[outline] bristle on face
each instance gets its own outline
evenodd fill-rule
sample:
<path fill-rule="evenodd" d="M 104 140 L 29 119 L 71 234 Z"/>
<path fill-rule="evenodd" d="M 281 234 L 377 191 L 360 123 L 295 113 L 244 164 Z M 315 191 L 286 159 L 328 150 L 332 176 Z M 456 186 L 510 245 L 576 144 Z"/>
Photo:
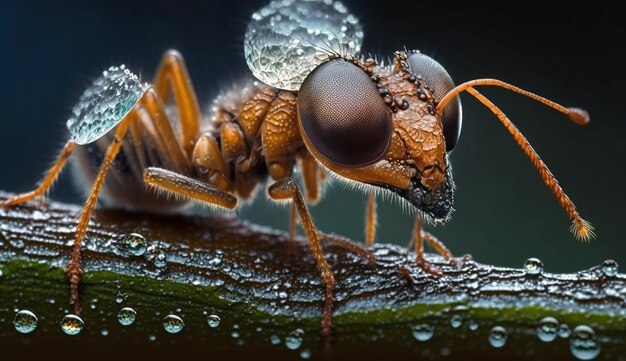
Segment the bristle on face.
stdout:
<path fill-rule="evenodd" d="M 596 238 L 595 232 L 594 231 L 594 227 L 588 221 L 581 219 L 573 220 L 570 230 L 575 236 L 577 240 L 587 243 Z"/>

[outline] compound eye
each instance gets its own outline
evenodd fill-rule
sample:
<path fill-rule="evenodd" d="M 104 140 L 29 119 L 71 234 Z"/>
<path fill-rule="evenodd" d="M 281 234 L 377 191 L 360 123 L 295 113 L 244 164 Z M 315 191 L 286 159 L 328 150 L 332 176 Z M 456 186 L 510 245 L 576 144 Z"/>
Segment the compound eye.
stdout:
<path fill-rule="evenodd" d="M 409 68 L 414 74 L 421 75 L 427 84 L 434 88 L 434 97 L 437 102 L 441 100 L 446 94 L 455 87 L 454 83 L 445 69 L 437 62 L 433 59 L 421 53 L 417 52 L 411 55 L 408 59 Z M 462 124 L 462 108 L 459 96 L 457 96 L 447 104 L 443 110 L 442 115 L 442 121 L 444 137 L 446 142 L 446 151 L 450 152 L 456 145 L 460 136 Z"/>
<path fill-rule="evenodd" d="M 298 111 L 301 127 L 315 150 L 329 161 L 338 165 L 349 167 L 361 167 L 378 161 L 385 154 L 391 138 L 391 111 L 384 102 L 374 83 L 366 73 L 359 67 L 343 60 L 331 60 L 317 67 L 307 76 L 299 90 L 298 97 Z"/>

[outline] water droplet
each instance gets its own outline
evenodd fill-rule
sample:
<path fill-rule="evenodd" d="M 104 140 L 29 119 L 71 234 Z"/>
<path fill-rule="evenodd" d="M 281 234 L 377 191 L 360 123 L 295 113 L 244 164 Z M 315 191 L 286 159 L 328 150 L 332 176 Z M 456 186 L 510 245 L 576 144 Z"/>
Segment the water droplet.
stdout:
<path fill-rule="evenodd" d="M 457 328 L 461 326 L 462 324 L 462 317 L 459 315 L 454 315 L 451 319 L 450 321 L 451 325 L 453 328 Z"/>
<path fill-rule="evenodd" d="M 15 315 L 13 322 L 14 328 L 19 332 L 25 334 L 33 332 L 37 328 L 38 319 L 35 314 L 30 311 L 26 310 L 19 310 Z"/>
<path fill-rule="evenodd" d="M 117 316 L 118 318 L 119 323 L 124 326 L 128 326 L 134 323 L 136 319 L 136 312 L 133 308 L 127 307 L 123 307 L 119 312 Z"/>
<path fill-rule="evenodd" d="M 270 340 L 270 341 L 273 345 L 277 345 L 280 344 L 281 340 L 279 336 L 275 335 L 271 335 Z"/>
<path fill-rule="evenodd" d="M 154 335 L 149 335 L 148 338 L 148 339 L 153 342 L 158 338 Z"/>
<path fill-rule="evenodd" d="M 101 335 L 103 336 L 107 336 L 109 335 L 109 331 L 107 329 L 103 329 L 102 331 L 101 329 Z"/>
<path fill-rule="evenodd" d="M 594 330 L 588 326 L 584 325 L 575 327 L 570 338 L 570 350 L 573 356 L 580 360 L 591 360 L 598 356 L 600 352 L 600 345 L 596 338 Z"/>
<path fill-rule="evenodd" d="M 525 261 L 524 265 L 524 269 L 527 274 L 532 275 L 537 275 L 543 273 L 544 267 L 542 261 L 537 258 L 530 258 Z"/>
<path fill-rule="evenodd" d="M 285 344 L 289 349 L 294 350 L 298 349 L 301 345 L 303 340 L 304 332 L 302 329 L 296 329 L 289 333 L 285 338 Z"/>
<path fill-rule="evenodd" d="M 220 324 L 221 320 L 220 317 L 214 314 L 208 316 L 207 321 L 208 325 L 212 328 L 217 328 Z"/>
<path fill-rule="evenodd" d="M 72 115 L 68 120 L 66 124 L 72 138 L 79 145 L 91 143 L 102 137 L 117 125 L 139 100 L 144 91 L 138 77 L 122 67 L 111 67 L 92 83 L 81 96 L 72 111 Z"/>
<path fill-rule="evenodd" d="M 240 336 L 239 332 L 235 331 L 232 331 L 231 333 L 231 337 L 234 338 L 239 338 Z"/>
<path fill-rule="evenodd" d="M 147 242 L 145 238 L 141 234 L 135 233 L 127 234 L 124 239 L 124 243 L 131 254 L 135 256 L 140 256 L 144 254 L 147 248 Z"/>
<path fill-rule="evenodd" d="M 567 338 L 571 335 L 571 331 L 570 327 L 566 324 L 560 324 L 558 328 L 558 333 L 559 337 L 563 338 Z"/>
<path fill-rule="evenodd" d="M 69 314 L 64 316 L 64 317 L 60 323 L 60 326 L 63 332 L 68 335 L 76 335 L 80 333 L 84 327 L 84 323 L 82 319 L 74 314 Z"/>
<path fill-rule="evenodd" d="M 311 356 L 311 351 L 308 349 L 303 349 L 300 353 L 300 357 L 303 359 L 309 359 Z"/>
<path fill-rule="evenodd" d="M 551 317 L 544 317 L 540 322 L 539 326 L 537 330 L 537 335 L 540 340 L 546 342 L 550 342 L 556 339 L 558 332 L 559 323 L 555 318 Z"/>
<path fill-rule="evenodd" d="M 500 348 L 504 346 L 506 343 L 507 337 L 507 333 L 505 328 L 501 326 L 494 326 L 489 333 L 488 338 L 488 340 L 492 347 L 496 348 Z"/>
<path fill-rule="evenodd" d="M 163 321 L 163 326 L 166 331 L 173 334 L 178 333 L 183 330 L 184 326 L 184 323 L 182 319 L 176 315 L 170 314 L 165 317 Z"/>
<path fill-rule="evenodd" d="M 477 322 L 473 321 L 471 321 L 468 326 L 471 331 L 473 331 L 477 330 L 479 326 Z"/>
<path fill-rule="evenodd" d="M 427 324 L 423 323 L 425 324 L 419 324 L 412 327 L 412 333 L 414 338 L 419 341 L 427 341 L 431 339 L 433 337 L 434 333 L 434 326 Z"/>
<path fill-rule="evenodd" d="M 605 260 L 602 264 L 602 270 L 606 276 L 612 277 L 618 274 L 618 264 L 615 260 L 609 259 L 610 260 Z"/>
<path fill-rule="evenodd" d="M 359 52 L 363 38 L 363 32 L 357 18 L 351 15 L 347 18 L 353 21 L 345 22 L 347 10 L 342 4 L 339 8 L 327 2 L 317 1 L 272 1 L 269 5 L 254 13 L 245 33 L 244 48 L 246 62 L 256 78 L 274 87 L 289 90 L 298 90 L 305 77 L 317 66 L 327 60 L 330 52 L 348 55 L 354 55 Z M 352 54 L 344 54 L 349 48 Z"/>
<path fill-rule="evenodd" d="M 166 266 L 166 257 L 165 253 L 161 252 L 160 252 L 155 256 L 154 261 L 154 265 L 159 268 L 162 268 Z"/>

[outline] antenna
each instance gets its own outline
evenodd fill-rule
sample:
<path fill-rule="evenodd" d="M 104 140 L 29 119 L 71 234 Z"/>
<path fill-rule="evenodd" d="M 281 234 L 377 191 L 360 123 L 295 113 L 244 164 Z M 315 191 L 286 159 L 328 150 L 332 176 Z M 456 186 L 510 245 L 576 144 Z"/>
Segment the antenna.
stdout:
<path fill-rule="evenodd" d="M 498 107 L 473 87 L 478 86 L 497 86 L 521 94 L 552 108 L 568 116 L 570 120 L 579 125 L 585 125 L 589 123 L 589 114 L 583 109 L 571 107 L 567 108 L 559 104 L 533 93 L 496 79 L 476 79 L 458 85 L 447 93 L 436 106 L 437 113 L 441 114 L 446 104 L 460 93 L 466 91 L 476 98 L 496 116 L 506 128 L 540 174 L 544 183 L 553 193 L 560 205 L 566 212 L 573 223 L 570 229 L 577 239 L 587 242 L 595 237 L 594 227 L 580 216 L 573 203 L 560 186 L 555 177 L 520 131 Z"/>

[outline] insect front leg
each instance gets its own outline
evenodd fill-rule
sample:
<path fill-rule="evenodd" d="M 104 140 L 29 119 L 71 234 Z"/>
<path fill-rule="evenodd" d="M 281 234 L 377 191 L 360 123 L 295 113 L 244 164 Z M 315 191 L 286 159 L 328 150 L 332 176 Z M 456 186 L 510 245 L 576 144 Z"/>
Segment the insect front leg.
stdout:
<path fill-rule="evenodd" d="M 54 164 L 48 171 L 36 189 L 32 191 L 16 195 L 0 203 L 0 207 L 3 208 L 21 204 L 41 196 L 41 203 L 42 205 L 46 194 L 54 183 L 57 178 L 60 174 L 63 168 L 76 146 L 76 144 L 73 140 L 69 140 L 63 148 Z"/>
<path fill-rule="evenodd" d="M 147 186 L 166 193 L 196 201 L 200 201 L 211 206 L 216 206 L 228 209 L 234 209 L 237 205 L 237 198 L 230 194 L 221 190 L 210 184 L 161 168 L 151 167 L 144 170 L 144 182 Z"/>
<path fill-rule="evenodd" d="M 376 233 L 377 218 L 376 201 L 375 192 L 370 192 L 368 198 L 366 210 L 365 239 L 365 243 L 370 246 L 374 244 Z"/>
<path fill-rule="evenodd" d="M 322 335 L 326 340 L 330 337 L 332 330 L 332 320 L 333 292 L 335 283 L 335 279 L 332 271 L 324 256 L 321 246 L 321 242 L 320 235 L 315 226 L 299 189 L 295 182 L 290 178 L 285 178 L 269 186 L 268 193 L 271 198 L 277 200 L 290 200 L 294 203 L 300 219 L 302 226 L 307 237 L 312 254 L 320 270 L 322 279 L 325 284 L 325 300 L 321 326 Z"/>
<path fill-rule="evenodd" d="M 430 265 L 430 263 L 424 258 L 424 251 L 423 242 L 426 241 L 439 253 L 448 261 L 455 265 L 459 263 L 453 256 L 451 252 L 438 240 L 431 234 L 423 230 L 422 221 L 420 217 L 416 215 L 415 228 L 414 226 L 413 236 L 409 244 L 409 249 L 414 243 L 416 254 L 416 263 L 423 271 L 440 277 L 443 273 L 438 269 Z"/>

